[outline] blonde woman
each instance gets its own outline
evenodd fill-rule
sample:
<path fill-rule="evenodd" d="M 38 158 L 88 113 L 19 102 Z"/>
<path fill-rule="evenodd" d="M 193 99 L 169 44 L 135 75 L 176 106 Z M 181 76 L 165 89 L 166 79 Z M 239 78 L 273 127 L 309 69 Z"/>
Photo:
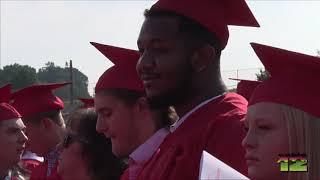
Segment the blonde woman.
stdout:
<path fill-rule="evenodd" d="M 246 150 L 246 160 L 248 167 L 248 173 L 251 180 L 262 180 L 266 179 L 279 180 L 316 180 L 320 179 L 320 146 L 319 142 L 320 136 L 320 94 L 320 58 L 258 44 L 252 43 L 252 46 L 268 72 L 270 73 L 271 77 L 256 88 L 250 100 L 247 115 L 245 119 L 245 126 L 247 130 L 247 134 L 242 143 Z"/>

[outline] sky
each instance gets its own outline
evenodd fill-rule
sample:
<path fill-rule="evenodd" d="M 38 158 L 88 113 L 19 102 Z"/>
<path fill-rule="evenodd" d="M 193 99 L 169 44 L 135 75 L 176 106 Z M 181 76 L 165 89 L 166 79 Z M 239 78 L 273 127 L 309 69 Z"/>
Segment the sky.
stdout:
<path fill-rule="evenodd" d="M 137 49 L 136 41 L 144 19 L 143 11 L 151 6 L 156 1 L 146 0 L 133 0 L 77 1 L 73 0 L 65 1 L 18 1 L 0 0 L 1 19 L 0 40 L 1 68 L 6 65 L 17 63 L 23 65 L 28 65 L 38 69 L 44 66 L 46 62 L 52 61 L 57 65 L 64 67 L 66 61 L 73 60 L 73 66 L 88 76 L 89 80 L 89 93 L 93 94 L 93 89 L 99 77 L 107 68 L 111 67 L 112 63 L 96 50 L 89 42 L 96 42 L 133 49 Z M 221 62 L 222 75 L 228 87 L 234 87 L 237 83 L 227 78 L 237 77 L 247 79 L 255 79 L 255 75 L 263 66 L 250 46 L 249 42 L 255 42 L 312 55 L 316 55 L 317 50 L 320 50 L 320 1 L 274 0 L 251 0 L 246 2 L 262 27 L 258 28 L 229 26 L 230 34 L 228 45 L 222 53 Z"/>

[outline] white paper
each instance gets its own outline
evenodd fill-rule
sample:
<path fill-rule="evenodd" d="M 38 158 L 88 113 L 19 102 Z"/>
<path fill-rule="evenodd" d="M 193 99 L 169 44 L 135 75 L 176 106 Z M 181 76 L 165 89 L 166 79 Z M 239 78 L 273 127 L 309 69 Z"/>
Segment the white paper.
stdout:
<path fill-rule="evenodd" d="M 199 180 L 248 180 L 250 179 L 246 177 L 237 171 L 218 159 L 207 152 L 203 151 L 200 163 L 200 167 Z"/>

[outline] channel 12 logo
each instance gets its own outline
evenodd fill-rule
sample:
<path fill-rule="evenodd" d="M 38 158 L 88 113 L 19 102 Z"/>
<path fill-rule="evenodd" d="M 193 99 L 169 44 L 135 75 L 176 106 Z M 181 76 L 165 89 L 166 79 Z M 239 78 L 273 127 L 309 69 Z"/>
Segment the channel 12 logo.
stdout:
<path fill-rule="evenodd" d="M 283 172 L 307 172 L 308 170 L 307 165 L 308 163 L 307 158 L 305 154 L 280 154 L 279 157 L 280 157 L 277 162 L 280 166 L 280 171 Z"/>

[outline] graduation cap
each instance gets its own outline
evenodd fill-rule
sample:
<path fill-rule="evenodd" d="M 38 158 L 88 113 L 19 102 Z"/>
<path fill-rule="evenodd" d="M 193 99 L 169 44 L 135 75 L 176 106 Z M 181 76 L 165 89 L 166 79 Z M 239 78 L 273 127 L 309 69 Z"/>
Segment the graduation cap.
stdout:
<path fill-rule="evenodd" d="M 83 108 L 89 108 L 94 107 L 94 99 L 92 98 L 79 98 L 79 100 L 84 104 L 80 107 Z"/>
<path fill-rule="evenodd" d="M 2 102 L 1 104 L 0 102 L 0 122 L 3 121 L 12 119 L 21 118 L 21 116 L 14 107 L 13 107 L 7 103 Z"/>
<path fill-rule="evenodd" d="M 66 85 L 71 84 L 72 83 L 54 83 L 50 84 L 47 84 L 33 85 L 20 90 L 12 94 L 13 102 L 13 104 L 12 104 L 23 117 L 29 117 L 42 112 L 48 112 L 54 110 L 60 110 L 64 108 L 64 104 L 62 100 L 58 97 L 54 95 L 52 91 L 56 89 Z"/>
<path fill-rule="evenodd" d="M 143 92 L 144 90 L 143 82 L 139 78 L 138 74 L 136 70 L 136 65 L 138 61 L 140 56 L 139 52 L 134 50 L 117 47 L 91 42 L 92 45 L 97 49 L 115 65 L 108 69 L 100 76 L 95 88 L 95 92 L 96 92 L 102 89 L 125 89 L 139 91 Z"/>
<path fill-rule="evenodd" d="M 295 52 L 273 47 L 255 43 L 251 43 L 251 45 L 268 72 L 270 73 L 270 78 L 267 80 L 262 82 L 255 90 L 249 102 L 249 106 L 261 102 L 272 102 L 287 105 L 302 110 L 315 116 L 320 118 L 320 112 L 319 108 L 320 96 L 319 94 L 320 90 L 320 58 Z"/>
<path fill-rule="evenodd" d="M 11 84 L 8 84 L 0 88 L 0 102 L 4 102 L 8 103 L 10 101 L 11 91 Z"/>
<path fill-rule="evenodd" d="M 191 19 L 199 23 L 206 28 L 217 37 L 220 41 L 221 48 L 224 49 L 227 44 L 229 36 L 228 25 L 244 26 L 248 26 L 259 27 L 259 25 L 246 3 L 245 0 L 197 0 L 160 0 L 151 7 L 150 11 L 168 11 L 176 13 L 182 15 Z"/>
<path fill-rule="evenodd" d="M 261 81 L 248 80 L 232 78 L 230 78 L 228 79 L 240 81 L 239 82 L 237 85 L 237 89 L 236 89 L 238 94 L 239 94 L 245 98 L 249 101 L 250 98 L 255 89 L 261 82 Z"/>

